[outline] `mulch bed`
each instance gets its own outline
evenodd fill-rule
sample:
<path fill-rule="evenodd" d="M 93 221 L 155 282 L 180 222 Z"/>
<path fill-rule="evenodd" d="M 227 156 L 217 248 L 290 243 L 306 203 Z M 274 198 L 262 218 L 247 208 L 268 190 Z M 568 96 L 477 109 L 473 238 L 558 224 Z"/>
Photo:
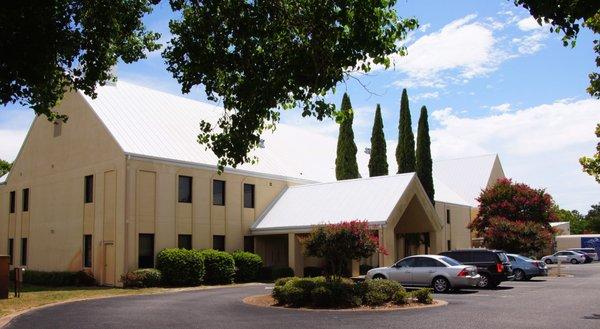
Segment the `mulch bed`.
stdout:
<path fill-rule="evenodd" d="M 447 305 L 447 302 L 440 300 L 434 300 L 432 304 L 425 304 L 414 302 L 403 305 L 397 305 L 390 303 L 380 306 L 373 307 L 369 306 L 363 306 L 351 308 L 320 308 L 304 307 L 298 308 L 279 305 L 277 303 L 270 294 L 266 295 L 260 295 L 250 296 L 243 299 L 243 302 L 247 304 L 262 307 L 269 307 L 281 309 L 301 310 L 312 311 L 390 311 L 434 307 Z"/>

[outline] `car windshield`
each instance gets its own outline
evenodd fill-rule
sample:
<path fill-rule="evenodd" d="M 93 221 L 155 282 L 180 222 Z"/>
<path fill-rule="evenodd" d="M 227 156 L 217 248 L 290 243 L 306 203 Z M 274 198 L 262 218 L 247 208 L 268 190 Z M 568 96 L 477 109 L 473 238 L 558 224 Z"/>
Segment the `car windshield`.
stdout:
<path fill-rule="evenodd" d="M 451 258 L 444 256 L 439 259 L 443 261 L 446 263 L 451 266 L 462 265 L 459 262 Z"/>
<path fill-rule="evenodd" d="M 497 254 L 499 257 L 501 261 L 501 262 L 506 263 L 510 262 L 509 261 L 505 253 L 501 252 L 498 252 Z"/>
<path fill-rule="evenodd" d="M 532 261 L 534 260 L 530 258 L 525 256 L 519 255 L 515 255 L 516 258 L 519 258 L 526 261 Z"/>

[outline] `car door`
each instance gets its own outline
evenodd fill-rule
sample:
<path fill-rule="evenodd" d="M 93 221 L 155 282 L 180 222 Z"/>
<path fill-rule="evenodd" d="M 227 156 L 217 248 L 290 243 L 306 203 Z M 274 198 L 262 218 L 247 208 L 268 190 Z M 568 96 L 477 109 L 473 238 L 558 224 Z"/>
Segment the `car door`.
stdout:
<path fill-rule="evenodd" d="M 414 257 L 409 257 L 411 258 L 406 258 L 398 262 L 391 267 L 389 274 L 389 279 L 399 282 L 404 285 L 410 285 L 412 278 L 412 273 L 414 261 Z"/>
<path fill-rule="evenodd" d="M 420 286 L 429 286 L 441 266 L 445 266 L 441 263 L 434 259 L 426 257 L 416 257 L 415 259 L 414 266 L 412 272 L 412 284 Z"/>

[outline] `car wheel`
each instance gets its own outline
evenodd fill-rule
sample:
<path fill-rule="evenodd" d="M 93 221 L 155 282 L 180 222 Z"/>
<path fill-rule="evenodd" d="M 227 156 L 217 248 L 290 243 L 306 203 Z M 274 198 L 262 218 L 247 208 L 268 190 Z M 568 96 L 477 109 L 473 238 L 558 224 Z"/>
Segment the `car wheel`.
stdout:
<path fill-rule="evenodd" d="M 520 269 L 515 269 L 514 272 L 514 280 L 517 281 L 524 281 L 526 276 L 524 271 Z"/>
<path fill-rule="evenodd" d="M 487 289 L 488 288 L 492 287 L 492 285 L 491 278 L 486 274 L 481 274 L 481 278 L 478 284 L 478 287 Z"/>
<path fill-rule="evenodd" d="M 373 276 L 373 279 L 386 279 L 384 275 L 380 274 L 377 274 Z"/>
<path fill-rule="evenodd" d="M 573 264 L 579 264 L 579 261 L 578 260 L 573 258 L 570 262 Z"/>
<path fill-rule="evenodd" d="M 442 277 L 437 277 L 435 278 L 434 278 L 432 283 L 432 287 L 435 293 L 443 293 L 448 292 L 451 288 L 449 281 L 446 278 Z"/>
<path fill-rule="evenodd" d="M 546 259 L 545 262 L 547 264 L 552 264 L 553 263 L 551 259 Z"/>

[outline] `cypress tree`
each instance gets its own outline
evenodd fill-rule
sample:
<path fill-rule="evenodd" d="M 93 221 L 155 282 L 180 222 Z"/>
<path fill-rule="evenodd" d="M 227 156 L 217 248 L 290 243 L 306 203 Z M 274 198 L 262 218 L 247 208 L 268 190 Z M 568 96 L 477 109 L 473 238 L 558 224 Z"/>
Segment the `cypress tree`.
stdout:
<path fill-rule="evenodd" d="M 369 177 L 388 175 L 388 169 L 386 143 L 383 128 L 383 122 L 381 114 L 381 109 L 379 104 L 377 104 L 372 132 L 370 157 L 368 166 L 369 168 Z"/>
<path fill-rule="evenodd" d="M 352 107 L 348 95 L 345 93 L 343 97 L 341 108 L 341 114 L 338 120 L 340 124 L 337 147 L 336 166 L 336 176 L 337 180 L 351 179 L 360 177 L 356 156 L 357 152 L 357 148 L 354 139 L 354 135 L 352 127 L 353 117 Z"/>
<path fill-rule="evenodd" d="M 419 179 L 432 203 L 434 202 L 434 188 L 432 170 L 432 162 L 430 144 L 431 146 L 429 132 L 427 108 L 424 105 L 421 109 L 418 125 L 417 143 L 416 152 L 416 172 Z"/>
<path fill-rule="evenodd" d="M 398 125 L 399 133 L 399 140 L 396 151 L 396 158 L 398 166 L 398 173 L 406 173 L 415 171 L 415 146 L 414 135 L 412 131 L 411 115 L 410 114 L 409 103 L 406 89 L 403 89 L 401 100 L 399 127 Z"/>

